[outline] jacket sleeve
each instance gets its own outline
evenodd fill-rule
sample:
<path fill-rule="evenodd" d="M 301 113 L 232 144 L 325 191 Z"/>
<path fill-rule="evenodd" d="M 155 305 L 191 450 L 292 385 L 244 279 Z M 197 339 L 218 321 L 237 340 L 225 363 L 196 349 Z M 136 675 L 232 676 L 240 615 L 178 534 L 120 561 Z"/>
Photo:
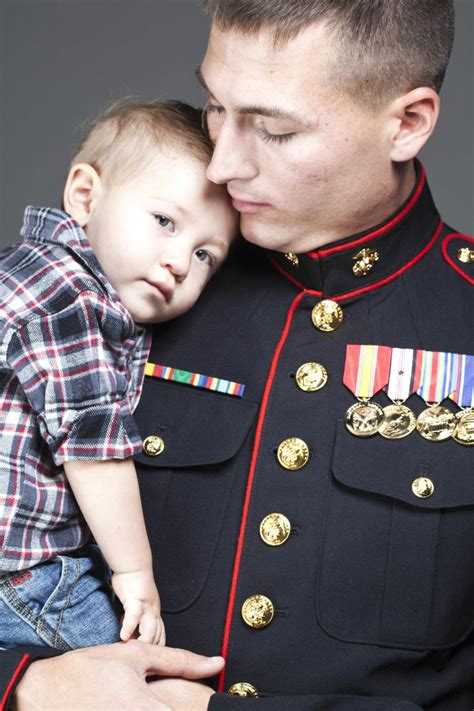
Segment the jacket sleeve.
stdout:
<path fill-rule="evenodd" d="M 62 653 L 58 650 L 46 647 L 20 647 L 10 650 L 0 650 L 0 711 L 8 711 L 13 708 L 11 704 L 14 692 L 31 662 L 38 659 L 56 656 Z"/>
<path fill-rule="evenodd" d="M 257 711 L 422 711 L 421 707 L 412 702 L 391 697 L 371 697 L 347 695 L 314 695 L 280 696 L 265 697 L 256 699 L 248 698 L 244 699 L 236 696 L 225 694 L 214 694 L 211 698 L 208 709 L 214 711 Z"/>

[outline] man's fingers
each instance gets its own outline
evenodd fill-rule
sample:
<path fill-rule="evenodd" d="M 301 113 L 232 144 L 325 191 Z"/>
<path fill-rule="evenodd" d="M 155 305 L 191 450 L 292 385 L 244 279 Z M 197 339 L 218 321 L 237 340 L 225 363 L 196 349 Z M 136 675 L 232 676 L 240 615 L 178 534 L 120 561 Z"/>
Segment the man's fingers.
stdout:
<path fill-rule="evenodd" d="M 222 669 L 224 665 L 224 659 L 221 657 L 207 657 L 185 650 L 159 646 L 147 645 L 142 649 L 146 650 L 146 673 L 149 674 L 158 674 L 164 676 L 174 676 L 192 680 L 211 677 L 219 673 Z"/>

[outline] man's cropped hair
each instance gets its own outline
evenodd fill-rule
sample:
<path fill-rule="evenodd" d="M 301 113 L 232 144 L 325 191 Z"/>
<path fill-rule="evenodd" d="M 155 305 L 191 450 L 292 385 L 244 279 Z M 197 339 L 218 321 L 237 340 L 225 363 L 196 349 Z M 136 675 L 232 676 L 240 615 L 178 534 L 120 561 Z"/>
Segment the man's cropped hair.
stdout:
<path fill-rule="evenodd" d="M 311 24 L 323 23 L 332 31 L 336 41 L 336 53 L 329 60 L 330 79 L 334 86 L 343 90 L 363 105 L 376 106 L 391 98 L 421 86 L 428 87 L 440 92 L 454 40 L 454 0 L 204 0 L 204 6 L 210 12 L 217 27 L 224 31 L 232 30 L 256 35 L 262 30 L 273 31 L 276 46 L 285 43 Z"/>

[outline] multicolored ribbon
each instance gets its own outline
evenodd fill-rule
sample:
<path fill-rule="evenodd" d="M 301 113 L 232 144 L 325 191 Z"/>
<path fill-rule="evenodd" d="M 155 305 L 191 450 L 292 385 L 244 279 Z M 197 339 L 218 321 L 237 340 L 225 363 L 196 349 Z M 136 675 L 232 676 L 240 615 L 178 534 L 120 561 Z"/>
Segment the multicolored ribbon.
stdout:
<path fill-rule="evenodd" d="M 474 408 L 474 356 L 470 355 L 459 355 L 456 373 L 456 379 L 455 386 L 449 396 L 457 405 L 463 408 Z"/>
<path fill-rule="evenodd" d="M 455 390 L 458 379 L 459 361 L 461 357 L 457 354 L 440 352 L 423 351 L 419 350 L 416 355 L 415 373 L 413 390 L 427 403 L 440 403 L 446 398 Z"/>
<path fill-rule="evenodd" d="M 167 366 L 155 364 L 148 362 L 145 366 L 145 375 L 148 376 L 184 384 L 199 388 L 218 392 L 224 394 L 238 397 L 242 397 L 245 389 L 245 385 L 224 379 L 181 370 Z"/>
<path fill-rule="evenodd" d="M 391 348 L 391 357 L 389 379 L 386 391 L 389 398 L 392 402 L 397 402 L 401 403 L 407 400 L 413 391 L 413 377 L 415 362 L 415 352 L 413 349 Z"/>
<path fill-rule="evenodd" d="M 391 348 L 386 346 L 368 345 L 357 345 L 349 344 L 346 348 L 346 357 L 343 378 L 343 382 L 356 397 L 362 400 L 369 399 L 387 384 L 389 375 Z"/>

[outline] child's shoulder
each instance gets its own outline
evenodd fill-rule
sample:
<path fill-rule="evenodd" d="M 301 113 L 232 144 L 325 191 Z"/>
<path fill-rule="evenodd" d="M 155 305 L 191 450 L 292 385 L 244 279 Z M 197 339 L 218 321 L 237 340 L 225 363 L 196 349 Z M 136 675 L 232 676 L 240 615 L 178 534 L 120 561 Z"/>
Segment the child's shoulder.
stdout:
<path fill-rule="evenodd" d="M 65 309 L 79 297 L 83 298 L 86 293 L 100 297 L 104 295 L 104 289 L 96 277 L 59 243 L 43 242 L 24 240 L 0 252 L 0 321 L 3 326 L 25 323 L 42 316 L 51 315 Z"/>

